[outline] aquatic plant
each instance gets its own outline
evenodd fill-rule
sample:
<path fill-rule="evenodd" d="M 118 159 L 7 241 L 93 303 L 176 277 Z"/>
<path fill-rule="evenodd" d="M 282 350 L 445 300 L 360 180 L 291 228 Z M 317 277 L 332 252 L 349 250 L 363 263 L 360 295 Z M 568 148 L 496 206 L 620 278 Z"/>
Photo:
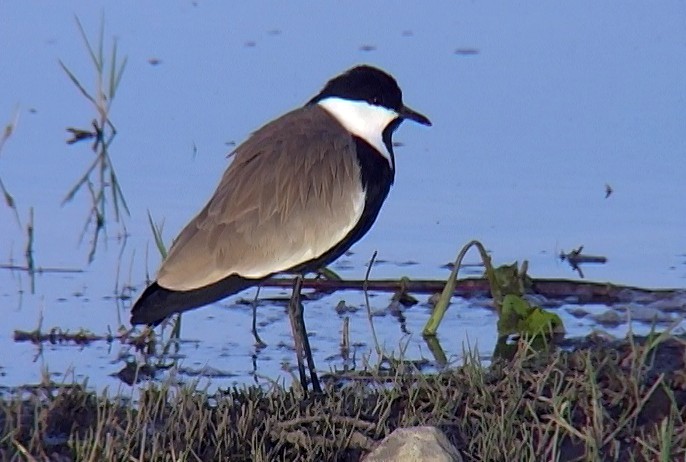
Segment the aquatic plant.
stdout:
<path fill-rule="evenodd" d="M 122 218 L 122 212 L 129 214 L 129 210 L 116 174 L 110 154 L 110 147 L 117 133 L 115 126 L 111 119 L 111 109 L 127 63 L 126 57 L 120 60 L 116 39 L 112 45 L 109 59 L 104 56 L 104 18 L 102 19 L 98 39 L 95 45 L 89 40 L 83 26 L 77 16 L 76 22 L 94 68 L 96 78 L 94 90 L 89 91 L 83 83 L 67 65 L 60 60 L 59 64 L 72 82 L 80 92 L 92 105 L 96 113 L 90 128 L 85 129 L 69 127 L 67 131 L 73 136 L 66 143 L 73 144 L 86 140 L 94 140 L 91 148 L 95 156 L 90 164 L 67 193 L 62 201 L 63 205 L 72 200 L 80 190 L 85 189 L 91 200 L 89 213 L 80 238 L 82 240 L 89 228 L 94 229 L 88 256 L 89 263 L 93 260 L 101 233 L 105 234 L 108 214 L 108 196 L 112 203 L 114 220 L 125 228 Z"/>

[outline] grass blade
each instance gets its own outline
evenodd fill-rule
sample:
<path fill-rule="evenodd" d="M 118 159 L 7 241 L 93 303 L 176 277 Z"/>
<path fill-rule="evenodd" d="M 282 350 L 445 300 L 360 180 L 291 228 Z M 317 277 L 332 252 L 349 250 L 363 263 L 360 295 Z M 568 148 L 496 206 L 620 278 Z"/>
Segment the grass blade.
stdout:
<path fill-rule="evenodd" d="M 74 84 L 81 92 L 87 99 L 97 106 L 95 99 L 91 96 L 76 77 L 66 66 L 61 60 L 58 60 L 59 64 Z"/>
<path fill-rule="evenodd" d="M 96 158 L 91 164 L 86 171 L 82 176 L 69 191 L 66 195 L 61 204 L 62 206 L 66 203 L 71 201 L 80 188 L 89 181 L 89 178 L 92 171 L 98 166 L 99 158 Z"/>
<path fill-rule="evenodd" d="M 7 190 L 0 177 L 0 189 L 4 197 L 5 202 L 9 208 L 11 208 L 13 211 L 18 225 L 21 226 L 21 222 L 20 219 L 14 198 Z"/>
<path fill-rule="evenodd" d="M 88 38 L 84 28 L 78 17 L 79 16 L 75 16 L 79 31 L 89 53 L 91 60 L 99 73 L 102 73 L 102 59 L 98 59 Z M 101 28 L 100 43 L 102 44 L 103 39 L 104 27 L 104 22 L 101 23 Z"/>
<path fill-rule="evenodd" d="M 167 254 L 167 250 L 161 235 L 162 231 L 162 226 L 158 227 L 155 223 L 149 210 L 148 215 L 149 222 L 157 248 L 162 258 L 166 258 Z"/>
<path fill-rule="evenodd" d="M 116 135 L 116 129 L 110 118 L 110 108 L 128 60 L 124 57 L 121 63 L 118 62 L 118 46 L 115 39 L 108 57 L 113 61 L 106 63 L 104 54 L 105 44 L 105 24 L 103 15 L 97 40 L 89 40 L 84 27 L 78 17 L 75 18 L 80 34 L 96 72 L 96 81 L 94 90 L 90 93 L 73 72 L 62 61 L 58 62 L 71 81 L 94 107 L 97 114 L 92 123 L 92 129 L 83 129 L 67 128 L 74 137 L 67 143 L 72 144 L 85 139 L 93 140 L 92 150 L 95 154 L 95 158 L 71 189 L 67 193 L 61 204 L 71 201 L 82 188 L 88 187 L 90 191 L 91 205 L 90 214 L 86 222 L 87 229 L 95 222 L 94 242 L 101 236 L 100 231 L 104 231 L 106 220 L 110 213 L 107 209 L 108 191 L 110 188 L 114 218 L 121 223 L 123 210 L 130 216 L 130 212 L 113 167 L 109 152 L 109 147 Z M 89 257 L 89 261 L 94 258 L 95 242 Z"/>
<path fill-rule="evenodd" d="M 116 90 L 117 90 L 125 69 L 128 61 L 128 57 L 124 57 L 120 65 L 115 77 L 114 82 L 114 88 L 112 93 L 111 98 L 114 98 Z"/>

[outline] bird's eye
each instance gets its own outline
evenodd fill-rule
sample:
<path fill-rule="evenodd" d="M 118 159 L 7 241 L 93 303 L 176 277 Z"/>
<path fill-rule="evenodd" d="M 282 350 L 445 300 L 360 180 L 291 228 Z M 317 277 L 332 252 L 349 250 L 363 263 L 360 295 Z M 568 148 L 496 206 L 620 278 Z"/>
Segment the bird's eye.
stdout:
<path fill-rule="evenodd" d="M 372 98 L 372 104 L 376 105 L 380 105 L 381 103 L 381 97 L 377 95 Z"/>

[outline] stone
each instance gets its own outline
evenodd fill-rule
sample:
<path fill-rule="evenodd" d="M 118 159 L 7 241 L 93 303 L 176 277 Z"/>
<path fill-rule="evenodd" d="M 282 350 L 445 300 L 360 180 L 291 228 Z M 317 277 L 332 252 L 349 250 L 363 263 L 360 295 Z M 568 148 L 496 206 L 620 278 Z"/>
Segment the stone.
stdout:
<path fill-rule="evenodd" d="M 398 428 L 381 441 L 375 449 L 363 458 L 363 462 L 463 462 L 462 457 L 457 449 L 450 442 L 442 431 L 435 427 L 429 426 L 415 426 L 417 427 Z"/>

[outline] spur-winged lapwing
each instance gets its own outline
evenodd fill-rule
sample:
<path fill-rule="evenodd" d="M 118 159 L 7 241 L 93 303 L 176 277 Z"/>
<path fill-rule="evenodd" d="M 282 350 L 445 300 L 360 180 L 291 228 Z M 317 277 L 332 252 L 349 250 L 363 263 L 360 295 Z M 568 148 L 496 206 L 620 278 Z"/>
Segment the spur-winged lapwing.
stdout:
<path fill-rule="evenodd" d="M 209 201 L 199 214 L 188 223 L 174 242 L 160 268 L 156 280 L 143 293 L 132 308 L 131 324 L 156 325 L 170 315 L 212 303 L 261 282 L 275 273 L 303 273 L 315 271 L 337 259 L 367 232 L 375 220 L 394 180 L 395 162 L 391 136 L 405 118 L 426 125 L 431 125 L 429 118 L 403 105 L 401 91 L 393 77 L 374 67 L 362 65 L 353 68 L 329 81 L 322 90 L 304 106 L 282 116 L 260 128 L 234 151 L 234 157 Z"/>

